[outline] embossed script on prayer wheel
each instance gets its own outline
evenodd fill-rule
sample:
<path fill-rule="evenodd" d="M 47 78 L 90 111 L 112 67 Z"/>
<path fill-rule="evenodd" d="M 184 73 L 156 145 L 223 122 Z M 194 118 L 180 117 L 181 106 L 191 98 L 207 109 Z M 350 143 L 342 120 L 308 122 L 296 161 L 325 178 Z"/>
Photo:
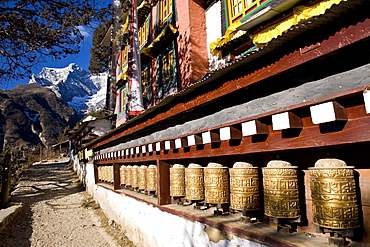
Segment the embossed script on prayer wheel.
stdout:
<path fill-rule="evenodd" d="M 147 166 L 143 165 L 139 167 L 138 172 L 138 188 L 141 190 L 145 190 L 146 188 L 146 174 Z"/>
<path fill-rule="evenodd" d="M 109 167 L 109 181 L 110 183 L 114 183 L 114 172 L 113 165 L 112 165 L 110 166 Z"/>
<path fill-rule="evenodd" d="M 156 165 L 149 165 L 147 169 L 146 176 L 147 180 L 145 181 L 147 182 L 146 186 L 146 190 L 150 192 L 155 192 L 157 188 L 157 169 Z"/>
<path fill-rule="evenodd" d="M 103 180 L 102 173 L 102 167 L 100 166 L 97 167 L 98 175 L 98 180 L 101 181 Z"/>
<path fill-rule="evenodd" d="M 309 168 L 310 172 L 310 185 L 312 196 L 312 203 L 313 223 L 321 227 L 333 229 L 347 229 L 356 228 L 360 226 L 354 173 L 354 167 L 350 166 L 347 166 L 345 162 L 337 159 L 320 159 L 315 163 L 315 167 Z"/>
<path fill-rule="evenodd" d="M 125 170 L 126 172 L 126 167 L 125 165 L 121 165 L 120 170 L 120 183 L 121 185 L 125 185 L 126 183 L 126 175 Z"/>
<path fill-rule="evenodd" d="M 186 199 L 189 200 L 204 200 L 204 178 L 203 167 L 197 164 L 196 164 L 191 163 L 185 170 L 185 181 Z"/>
<path fill-rule="evenodd" d="M 126 168 L 126 186 L 131 186 L 132 184 L 132 166 L 130 165 L 129 164 Z"/>
<path fill-rule="evenodd" d="M 290 218 L 297 218 L 300 216 L 299 203 L 298 175 L 297 167 L 291 166 L 292 165 L 288 162 L 278 160 L 274 160 L 269 162 L 265 168 L 262 168 L 263 174 L 264 201 L 265 215 L 272 217 L 289 219 Z"/>
<path fill-rule="evenodd" d="M 101 181 L 104 182 L 105 181 L 105 177 L 104 174 L 105 176 L 104 172 L 105 174 L 104 166 L 100 166 L 99 168 L 100 176 Z"/>
<path fill-rule="evenodd" d="M 131 184 L 133 188 L 137 188 L 138 186 L 138 170 L 139 166 L 135 165 L 134 165 L 131 170 L 131 180 L 132 184 Z"/>
<path fill-rule="evenodd" d="M 224 204 L 229 203 L 229 179 L 228 168 L 224 167 L 220 164 L 216 163 L 209 163 L 207 167 L 204 170 L 204 177 L 205 199 L 205 203 L 216 204 Z"/>
<path fill-rule="evenodd" d="M 237 210 L 244 210 L 251 211 L 260 209 L 259 198 L 259 187 L 258 168 L 254 167 L 250 164 L 245 162 L 236 162 L 233 167 L 229 169 L 230 177 L 230 208 Z"/>
<path fill-rule="evenodd" d="M 185 197 L 185 168 L 184 166 L 179 164 L 175 164 L 171 169 L 170 167 L 170 196 L 173 197 Z"/>

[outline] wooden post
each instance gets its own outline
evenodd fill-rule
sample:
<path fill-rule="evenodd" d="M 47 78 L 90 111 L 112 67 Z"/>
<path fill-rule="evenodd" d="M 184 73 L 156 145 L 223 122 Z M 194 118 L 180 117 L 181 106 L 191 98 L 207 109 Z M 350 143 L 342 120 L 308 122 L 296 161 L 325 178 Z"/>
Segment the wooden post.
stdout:
<path fill-rule="evenodd" d="M 114 190 L 120 189 L 121 188 L 120 181 L 120 165 L 118 164 L 113 164 L 114 178 L 113 187 L 114 185 Z"/>
<path fill-rule="evenodd" d="M 94 164 L 94 174 L 95 184 L 99 183 L 99 179 L 98 168 L 96 164 Z"/>
<path fill-rule="evenodd" d="M 170 176 L 169 172 L 170 164 L 166 162 L 159 160 L 157 160 L 157 186 L 158 204 L 161 205 L 169 204 L 171 203 L 170 190 L 170 181 L 169 176 Z"/>

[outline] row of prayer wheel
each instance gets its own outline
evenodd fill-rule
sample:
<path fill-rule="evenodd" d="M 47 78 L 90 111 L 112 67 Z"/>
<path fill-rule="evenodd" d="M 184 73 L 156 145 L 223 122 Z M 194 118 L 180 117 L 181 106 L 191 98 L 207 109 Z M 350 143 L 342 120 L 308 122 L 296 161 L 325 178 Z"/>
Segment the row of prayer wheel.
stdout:
<path fill-rule="evenodd" d="M 197 201 L 213 204 L 223 204 L 230 203 L 230 209 L 252 211 L 260 209 L 258 168 L 244 162 L 236 162 L 232 169 L 216 163 L 209 163 L 207 167 L 203 167 L 197 164 L 190 164 L 186 169 L 183 165 L 175 164 L 170 170 L 170 196 L 175 197 L 184 197 L 188 200 Z M 318 226 L 331 229 L 352 229 L 360 226 L 354 173 L 354 167 L 347 166 L 345 162 L 337 159 L 321 159 L 316 162 L 315 167 L 309 168 L 312 203 L 313 223 Z M 300 210 L 298 180 L 298 167 L 292 165 L 288 162 L 277 160 L 272 160 L 262 170 L 263 179 L 264 211 L 265 215 L 276 218 L 285 219 L 297 219 L 300 215 Z"/>
<path fill-rule="evenodd" d="M 141 166 L 133 165 L 135 166 L 127 165 L 129 166 L 122 165 L 120 168 L 120 181 L 121 185 L 128 187 L 132 187 L 132 188 L 146 191 L 151 192 L 156 192 L 157 188 L 157 172 L 156 165 L 151 165 L 147 166 L 143 165 Z"/>
<path fill-rule="evenodd" d="M 99 166 L 98 169 L 98 177 L 99 181 L 101 181 L 109 183 L 113 183 L 114 181 L 114 177 L 113 166 Z"/>

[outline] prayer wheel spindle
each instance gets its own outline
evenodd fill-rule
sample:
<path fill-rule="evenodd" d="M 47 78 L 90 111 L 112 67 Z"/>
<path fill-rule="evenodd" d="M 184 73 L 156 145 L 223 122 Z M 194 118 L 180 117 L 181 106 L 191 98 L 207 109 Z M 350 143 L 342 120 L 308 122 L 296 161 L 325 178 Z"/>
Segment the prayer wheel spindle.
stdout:
<path fill-rule="evenodd" d="M 123 186 L 126 184 L 126 172 L 125 174 L 126 170 L 126 166 L 125 165 L 121 165 L 120 170 L 120 185 Z"/>
<path fill-rule="evenodd" d="M 126 173 L 125 171 L 126 177 L 126 187 L 131 187 L 132 183 L 132 165 L 128 165 L 126 168 Z"/>
<path fill-rule="evenodd" d="M 204 200 L 204 171 L 203 167 L 198 164 L 191 163 L 185 170 L 185 180 L 186 188 L 185 186 L 186 195 L 186 199 L 192 201 L 200 201 Z"/>
<path fill-rule="evenodd" d="M 300 221 L 300 206 L 299 199 L 298 176 L 298 167 L 292 166 L 289 162 L 278 160 L 272 160 L 266 165 L 268 166 L 262 169 L 263 177 L 264 199 L 264 203 L 265 215 L 271 217 L 274 222 L 279 224 L 278 227 L 278 231 L 291 231 L 296 229 L 290 229 L 284 224 L 290 224 L 292 228 L 297 226 L 292 223 Z"/>
<path fill-rule="evenodd" d="M 185 166 L 184 166 L 180 164 L 176 164 L 171 168 L 170 169 L 170 196 L 173 198 L 182 198 L 186 196 L 185 185 Z"/>
<path fill-rule="evenodd" d="M 146 176 L 146 189 L 149 194 L 155 194 L 157 189 L 157 166 L 155 165 L 149 165 L 147 169 Z"/>
<path fill-rule="evenodd" d="M 250 164 L 245 162 L 237 162 L 232 166 L 234 167 L 229 169 L 230 177 L 230 208 L 234 210 L 241 211 L 244 213 L 241 219 L 245 222 L 250 222 L 252 216 L 253 217 L 255 212 L 260 209 L 259 186 L 258 167 L 254 167 Z M 250 215 L 250 217 L 246 215 Z"/>
<path fill-rule="evenodd" d="M 348 166 L 344 161 L 337 159 L 321 159 L 316 162 L 314 167 L 309 168 L 310 180 L 310 185 L 312 200 L 312 205 L 313 223 L 316 227 L 316 231 L 323 233 L 330 233 L 329 243 L 331 242 L 340 242 L 345 243 L 345 237 L 354 237 L 354 229 L 360 227 L 359 212 L 359 208 L 356 191 L 355 172 L 353 166 Z"/>
<path fill-rule="evenodd" d="M 227 204 L 230 202 L 229 181 L 229 172 L 228 174 L 229 168 L 225 167 L 220 164 L 211 162 L 204 170 L 204 177 L 205 199 L 205 203 L 214 204 L 218 207 L 214 214 L 222 214 L 218 209 L 222 207 L 224 213 L 229 211 L 228 204 L 226 208 L 225 204 Z"/>
<path fill-rule="evenodd" d="M 142 191 L 146 190 L 146 176 L 147 166 L 143 165 L 141 165 L 138 170 L 138 187 L 140 191 Z"/>

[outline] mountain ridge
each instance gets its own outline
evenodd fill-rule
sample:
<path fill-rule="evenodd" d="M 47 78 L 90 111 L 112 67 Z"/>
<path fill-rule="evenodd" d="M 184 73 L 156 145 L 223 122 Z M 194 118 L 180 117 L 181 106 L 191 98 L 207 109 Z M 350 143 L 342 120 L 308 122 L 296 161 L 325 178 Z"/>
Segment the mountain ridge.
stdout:
<path fill-rule="evenodd" d="M 87 112 L 93 110 L 98 111 L 104 107 L 105 103 L 106 84 L 107 78 L 107 73 L 103 73 L 99 75 L 93 75 L 75 63 L 71 63 L 67 67 L 61 68 L 52 68 L 44 67 L 39 74 L 32 74 L 29 84 L 37 84 L 50 89 L 60 98 L 71 107 L 75 109 L 78 114 L 82 117 Z"/>

